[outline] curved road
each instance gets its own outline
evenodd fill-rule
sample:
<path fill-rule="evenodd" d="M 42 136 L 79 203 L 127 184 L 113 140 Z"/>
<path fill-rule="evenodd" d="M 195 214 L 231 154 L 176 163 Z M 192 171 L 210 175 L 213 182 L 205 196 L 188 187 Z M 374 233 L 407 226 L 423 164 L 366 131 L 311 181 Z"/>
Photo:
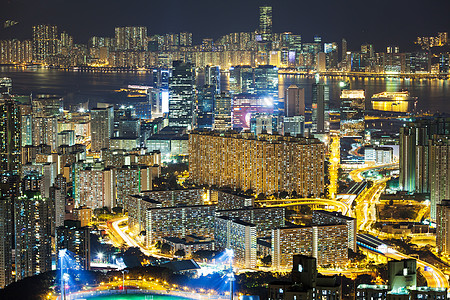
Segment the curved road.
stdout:
<path fill-rule="evenodd" d="M 340 211 L 343 215 L 347 215 L 350 209 L 348 205 L 343 202 L 338 201 L 334 200 L 324 199 L 320 199 L 303 198 L 299 199 L 286 199 L 270 200 L 266 200 L 254 201 L 258 204 L 263 207 L 284 207 L 302 205 L 314 205 L 333 206 L 336 211 Z"/>

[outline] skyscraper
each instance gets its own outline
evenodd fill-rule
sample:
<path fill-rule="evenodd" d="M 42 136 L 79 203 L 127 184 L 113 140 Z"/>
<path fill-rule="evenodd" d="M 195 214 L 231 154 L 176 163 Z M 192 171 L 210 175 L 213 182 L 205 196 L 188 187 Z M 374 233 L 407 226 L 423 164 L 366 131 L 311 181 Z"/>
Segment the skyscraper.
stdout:
<path fill-rule="evenodd" d="M 43 63 L 47 62 L 48 58 L 56 54 L 58 49 L 58 39 L 57 26 L 51 25 L 37 25 L 33 27 L 33 60 L 36 62 Z"/>
<path fill-rule="evenodd" d="M 345 61 L 347 57 L 347 42 L 345 38 L 343 38 L 342 41 L 342 51 L 341 55 L 342 61 Z"/>
<path fill-rule="evenodd" d="M 195 93 L 195 75 L 192 63 L 185 63 L 181 61 L 173 61 L 172 77 L 170 78 L 169 85 L 169 126 L 179 126 L 191 129 L 193 124 L 193 116 Z"/>
<path fill-rule="evenodd" d="M 216 92 L 216 85 L 204 85 L 198 92 L 198 99 L 196 113 L 197 111 L 196 117 L 196 121 L 198 129 L 202 129 L 206 128 L 211 129 L 213 125 L 213 117 Z"/>
<path fill-rule="evenodd" d="M 270 42 L 272 39 L 272 7 L 270 6 L 263 6 L 259 7 L 259 33 L 261 36 L 262 41 L 266 42 Z"/>
<path fill-rule="evenodd" d="M 16 281 L 21 279 L 51 270 L 51 221 L 49 200 L 41 197 L 40 192 L 36 191 L 24 191 L 23 195 L 15 200 L 14 208 L 15 238 L 16 243 L 15 256 Z"/>
<path fill-rule="evenodd" d="M 82 227 L 80 221 L 70 220 L 65 220 L 63 226 L 57 227 L 56 254 L 61 250 L 66 249 L 74 254 L 74 256 L 79 268 L 86 270 L 90 270 L 90 232 L 89 227 Z"/>
<path fill-rule="evenodd" d="M 116 27 L 115 29 L 116 45 L 116 49 L 118 50 L 147 51 L 147 27 Z"/>
<path fill-rule="evenodd" d="M 104 148 L 109 148 L 109 143 L 113 133 L 113 128 L 114 116 L 113 107 L 109 107 L 107 108 L 95 108 L 91 110 L 91 149 L 93 152 L 97 152 Z"/>
<path fill-rule="evenodd" d="M 2 237 L 0 240 L 0 288 L 3 288 L 7 285 L 12 282 L 12 237 L 13 233 L 12 218 L 12 204 L 11 198 L 7 195 L 0 194 L 0 236 Z"/>
<path fill-rule="evenodd" d="M 8 94 L 3 94 L 0 99 L 0 170 L 14 172 L 18 173 L 20 171 L 21 151 L 21 115 L 19 106 L 15 102 Z"/>
<path fill-rule="evenodd" d="M 435 135 L 429 142 L 429 176 L 431 208 L 430 214 L 432 219 L 436 218 L 436 206 L 445 199 L 450 199 L 450 184 L 449 180 L 450 176 L 450 135 L 442 136 Z"/>
<path fill-rule="evenodd" d="M 341 91 L 340 102 L 340 128 L 341 136 L 357 136 L 362 139 L 364 136 L 365 125 L 364 120 L 365 94 L 364 90 L 351 90 L 345 89 Z"/>
<path fill-rule="evenodd" d="M 211 85 L 215 86 L 215 92 L 216 94 L 220 94 L 221 90 L 220 75 L 220 67 L 218 66 L 207 66 L 205 69 L 205 84 L 207 85 Z"/>
<path fill-rule="evenodd" d="M 436 242 L 437 252 L 446 255 L 450 254 L 450 200 L 443 200 L 437 204 L 436 209 L 436 225 L 437 223 L 436 232 Z"/>
<path fill-rule="evenodd" d="M 285 116 L 287 117 L 300 116 L 304 116 L 305 114 L 305 100 L 304 89 L 300 88 L 295 85 L 291 85 L 286 91 L 285 93 L 286 97 L 285 104 Z"/>
<path fill-rule="evenodd" d="M 223 92 L 219 95 L 215 96 L 214 112 L 213 129 L 219 131 L 226 131 L 232 128 L 232 119 L 231 112 L 232 112 L 231 108 L 232 98 L 228 93 Z"/>
<path fill-rule="evenodd" d="M 329 132 L 329 86 L 323 83 L 314 83 L 312 89 L 312 132 L 317 133 L 325 133 Z"/>

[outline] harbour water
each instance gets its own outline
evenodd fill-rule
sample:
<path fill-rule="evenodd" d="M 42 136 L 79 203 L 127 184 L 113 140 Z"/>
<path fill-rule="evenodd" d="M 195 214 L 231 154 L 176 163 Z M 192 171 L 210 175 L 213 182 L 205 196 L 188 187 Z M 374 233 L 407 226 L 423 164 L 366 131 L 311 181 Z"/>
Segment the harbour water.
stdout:
<path fill-rule="evenodd" d="M 52 93 L 64 96 L 65 105 L 75 104 L 89 100 L 91 108 L 97 102 L 106 102 L 119 103 L 123 101 L 134 101 L 115 92 L 131 83 L 139 83 L 151 86 L 152 75 L 148 72 L 115 72 L 107 73 L 82 71 L 69 71 L 54 69 L 24 69 L 8 66 L 0 66 L 0 77 L 10 77 L 13 81 L 13 92 L 20 94 Z M 385 91 L 395 91 L 408 90 L 411 96 L 418 98 L 417 108 L 419 111 L 442 112 L 450 113 L 450 80 L 434 79 L 410 79 L 388 78 L 338 77 L 322 77 L 321 79 L 330 86 L 330 108 L 337 108 L 339 104 L 339 81 L 349 80 L 351 89 L 364 89 L 366 93 L 366 101 L 370 101 L 371 95 Z M 293 84 L 305 89 L 305 97 L 306 105 L 310 107 L 312 86 L 315 80 L 312 76 L 296 75 L 279 75 L 279 89 L 281 99 L 285 89 Z M 227 76 L 223 76 L 223 87 L 227 87 Z"/>

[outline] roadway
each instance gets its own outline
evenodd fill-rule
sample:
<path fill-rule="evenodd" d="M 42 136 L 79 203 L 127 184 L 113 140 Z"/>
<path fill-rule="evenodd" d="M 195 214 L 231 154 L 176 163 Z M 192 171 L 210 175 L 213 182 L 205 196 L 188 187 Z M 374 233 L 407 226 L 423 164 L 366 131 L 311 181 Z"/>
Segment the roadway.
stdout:
<path fill-rule="evenodd" d="M 394 163 L 390 164 L 378 165 L 370 166 L 358 169 L 351 171 L 349 175 L 350 175 L 351 179 L 356 182 L 360 182 L 364 180 L 364 178 L 362 175 L 362 173 L 373 170 L 383 169 L 390 168 L 398 168 L 399 166 L 399 164 L 397 163 Z"/>
<path fill-rule="evenodd" d="M 301 198 L 297 199 L 285 199 L 263 200 L 258 200 L 254 202 L 262 207 L 286 207 L 304 205 L 312 205 L 325 206 L 325 210 L 340 211 L 343 215 L 347 215 L 350 209 L 348 205 L 343 202 L 335 200 L 324 199 L 316 198 Z"/>

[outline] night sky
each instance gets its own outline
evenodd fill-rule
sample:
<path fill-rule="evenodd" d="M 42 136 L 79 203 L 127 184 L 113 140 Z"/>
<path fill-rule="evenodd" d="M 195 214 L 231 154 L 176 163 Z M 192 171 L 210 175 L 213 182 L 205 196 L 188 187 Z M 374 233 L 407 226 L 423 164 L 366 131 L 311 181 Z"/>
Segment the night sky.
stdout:
<path fill-rule="evenodd" d="M 227 33 L 256 30 L 258 23 L 258 5 L 269 4 L 273 6 L 273 32 L 291 31 L 296 34 L 301 34 L 303 42 L 311 42 L 315 34 L 321 35 L 324 41 L 340 41 L 344 36 L 349 44 L 349 50 L 357 50 L 360 44 L 366 42 L 375 44 L 375 51 L 382 51 L 386 45 L 397 44 L 404 50 L 411 46 L 417 35 L 434 35 L 439 31 L 450 31 L 450 0 L 413 0 L 409 1 L 387 0 L 364 1 L 346 0 L 339 1 L 333 0 L 311 1 L 293 0 L 262 1 L 252 0 L 149 0 L 145 1 L 129 0 L 124 1 L 108 0 L 0 0 L 0 19 L 2 23 L 8 19 L 19 21 L 18 25 L 6 29 L 0 28 L 0 40 L 15 37 L 20 39 L 31 38 L 31 26 L 40 23 L 55 24 L 75 37 L 75 42 L 86 43 L 90 36 L 114 36 L 114 26 L 147 26 L 149 34 L 161 34 L 171 32 L 189 31 L 194 33 L 194 42 L 199 43 L 201 39 L 209 37 L 216 38 Z"/>

